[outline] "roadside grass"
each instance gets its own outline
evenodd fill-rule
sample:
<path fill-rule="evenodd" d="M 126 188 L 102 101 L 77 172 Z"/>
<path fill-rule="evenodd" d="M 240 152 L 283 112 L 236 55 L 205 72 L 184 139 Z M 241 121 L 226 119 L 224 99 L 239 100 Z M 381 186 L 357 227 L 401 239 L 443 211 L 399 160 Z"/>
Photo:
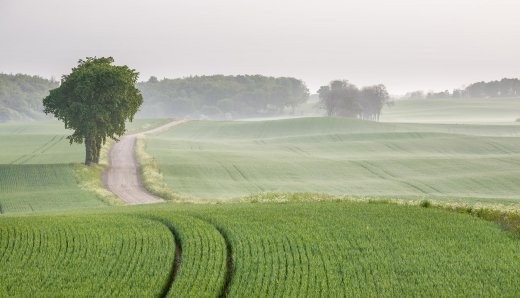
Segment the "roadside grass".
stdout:
<path fill-rule="evenodd" d="M 186 202 L 191 200 L 188 197 L 180 195 L 169 188 L 165 182 L 162 174 L 157 164 L 156 160 L 145 151 L 146 145 L 145 136 L 139 136 L 136 141 L 136 156 L 139 166 L 141 181 L 146 190 L 151 193 L 166 200 Z"/>
<path fill-rule="evenodd" d="M 124 205 L 125 203 L 115 195 L 111 192 L 105 188 L 102 178 L 105 170 L 107 166 L 100 164 L 101 165 L 86 166 L 82 164 L 73 164 L 75 177 L 77 181 L 78 186 L 83 190 L 93 194 L 98 198 L 105 202 L 109 205 L 115 206 L 120 205 Z"/>

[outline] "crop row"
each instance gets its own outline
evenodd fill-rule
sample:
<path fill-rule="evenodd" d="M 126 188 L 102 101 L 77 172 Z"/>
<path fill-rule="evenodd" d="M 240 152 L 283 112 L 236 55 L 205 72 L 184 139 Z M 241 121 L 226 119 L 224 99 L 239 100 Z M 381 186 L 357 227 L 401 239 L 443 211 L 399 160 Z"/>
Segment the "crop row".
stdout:
<path fill-rule="evenodd" d="M 520 247 L 517 239 L 502 231 L 495 224 L 467 216 L 436 210 L 389 205 L 358 203 L 319 203 L 280 204 L 231 204 L 217 208 L 199 207 L 196 213 L 223 229 L 232 246 L 233 272 L 228 297 L 330 297 L 353 296 L 401 297 L 422 295 L 429 296 L 490 296 L 515 297 L 520 290 Z"/>
<path fill-rule="evenodd" d="M 167 294 L 167 297 L 217 297 L 223 293 L 226 276 L 226 262 L 227 254 L 225 241 L 222 236 L 214 226 L 206 222 L 195 217 L 185 215 L 162 212 L 158 213 L 148 214 L 147 216 L 163 223 L 171 229 L 178 239 L 182 252 L 173 284 Z"/>
<path fill-rule="evenodd" d="M 73 297 L 84 296 L 133 296 L 138 297 L 159 295 L 167 283 L 174 256 L 175 247 L 173 238 L 169 230 L 160 223 L 144 219 L 138 219 L 125 216 L 96 216 L 65 217 L 0 218 L 0 297 L 56 296 Z"/>
<path fill-rule="evenodd" d="M 335 297 L 480 296 L 516 297 L 520 290 L 520 240 L 493 223 L 469 216 L 435 209 L 393 205 L 344 202 L 308 202 L 304 203 L 283 203 L 194 205 L 172 204 L 139 207 L 129 214 L 121 209 L 116 214 L 36 217 L 0 217 L 0 296 L 51 296 L 218 297 L 224 295 L 232 297 Z"/>

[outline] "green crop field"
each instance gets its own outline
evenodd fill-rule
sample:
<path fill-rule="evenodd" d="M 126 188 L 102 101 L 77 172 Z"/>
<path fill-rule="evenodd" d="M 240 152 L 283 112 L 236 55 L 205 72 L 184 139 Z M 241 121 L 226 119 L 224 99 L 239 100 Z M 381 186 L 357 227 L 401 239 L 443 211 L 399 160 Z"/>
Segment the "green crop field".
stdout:
<path fill-rule="evenodd" d="M 162 292 L 162 288 L 169 279 L 175 253 L 173 237 L 166 226 L 154 221 L 124 216 L 96 216 L 84 217 L 60 216 L 62 217 L 0 218 L 0 279 L 0 297 L 52 296 L 73 297 L 104 296 L 157 296 Z"/>
<path fill-rule="evenodd" d="M 445 123 L 511 123 L 520 117 L 520 98 L 491 98 L 487 99 L 469 98 L 462 98 L 458 99 L 430 99 L 408 100 L 397 100 L 394 105 L 385 107 L 380 120 L 386 122 Z"/>
<path fill-rule="evenodd" d="M 5 216 L 0 219 L 0 296 L 117 296 L 218 297 L 224 294 L 229 297 L 330 297 L 347 296 L 351 297 L 442 296 L 490 296 L 515 297 L 520 289 L 520 248 L 517 237 L 493 223 L 467 215 L 434 209 L 386 204 L 340 202 L 246 203 L 212 205 L 158 204 L 128 208 L 115 207 L 99 214 L 81 213 L 73 215 L 20 217 Z"/>
<path fill-rule="evenodd" d="M 389 124 L 337 118 L 301 118 L 297 119 L 256 122 L 227 122 L 193 121 L 177 126 L 166 132 L 147 138 L 146 151 L 155 158 L 166 181 L 170 188 L 182 194 L 197 198 L 211 199 L 236 197 L 265 192 L 306 192 L 342 195 L 422 198 L 427 197 L 440 201 L 495 204 L 520 204 L 520 139 L 516 137 L 520 132 L 520 125 L 454 125 L 432 124 Z"/>

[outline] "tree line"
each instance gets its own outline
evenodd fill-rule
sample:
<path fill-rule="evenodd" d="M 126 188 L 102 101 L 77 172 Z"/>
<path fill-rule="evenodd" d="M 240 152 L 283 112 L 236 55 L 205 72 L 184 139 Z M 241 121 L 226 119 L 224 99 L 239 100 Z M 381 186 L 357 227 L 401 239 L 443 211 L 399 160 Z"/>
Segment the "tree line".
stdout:
<path fill-rule="evenodd" d="M 378 121 L 383 107 L 390 97 L 385 86 L 381 84 L 377 85 L 364 87 L 360 89 L 355 85 L 345 80 L 334 80 L 325 86 L 321 86 L 318 91 L 320 103 L 325 110 L 328 116 L 334 116 L 358 118 L 368 120 L 373 120 Z"/>
<path fill-rule="evenodd" d="M 49 90 L 57 87 L 59 83 L 53 80 L 48 80 L 40 77 L 21 74 L 0 74 L 0 122 L 11 120 L 18 120 L 41 119 L 45 118 L 43 112 L 42 98 L 48 94 Z"/>
<path fill-rule="evenodd" d="M 140 116 L 145 117 L 151 116 L 156 117 L 177 117 L 223 119 L 230 119 L 242 117 L 268 116 L 281 114 L 286 109 L 292 109 L 308 100 L 309 92 L 304 82 L 295 78 L 285 77 L 271 77 L 259 75 L 240 75 L 234 76 L 212 75 L 210 76 L 194 76 L 182 78 L 159 80 L 155 77 L 151 77 L 147 82 L 142 82 L 137 85 L 145 99 Z"/>
<path fill-rule="evenodd" d="M 520 96 L 520 80 L 516 78 L 504 78 L 500 80 L 485 82 L 484 81 L 473 83 L 462 89 L 455 89 L 452 91 L 446 90 L 439 92 L 425 92 L 420 90 L 407 93 L 404 97 L 414 99 L 456 98 L 486 98 L 509 97 L 515 97 Z"/>

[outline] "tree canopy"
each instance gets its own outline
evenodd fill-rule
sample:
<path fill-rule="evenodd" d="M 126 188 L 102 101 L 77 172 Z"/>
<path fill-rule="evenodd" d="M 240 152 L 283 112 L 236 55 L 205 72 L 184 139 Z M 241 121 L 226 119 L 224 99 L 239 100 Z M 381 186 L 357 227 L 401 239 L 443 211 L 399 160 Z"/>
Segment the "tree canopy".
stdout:
<path fill-rule="evenodd" d="M 379 85 L 364 87 L 361 89 L 345 80 L 334 80 L 328 85 L 320 87 L 318 91 L 320 102 L 326 111 L 328 116 L 337 116 L 359 118 L 370 120 L 379 120 L 380 113 L 389 96 L 385 86 L 381 84 Z"/>
<path fill-rule="evenodd" d="M 486 82 L 484 81 L 473 83 L 462 89 L 455 89 L 451 92 L 448 90 L 437 92 L 431 92 L 426 93 L 420 90 L 407 93 L 404 97 L 412 99 L 423 99 L 425 98 L 430 99 L 453 98 L 487 98 L 510 97 L 516 97 L 520 96 L 520 80 L 517 78 L 502 78 L 504 79 Z"/>
<path fill-rule="evenodd" d="M 116 66 L 111 64 L 115 61 L 112 57 L 95 58 L 89 57 L 84 60 L 79 60 L 77 67 L 73 68 L 71 73 L 62 77 L 61 84 L 58 88 L 51 90 L 49 95 L 43 99 L 44 110 L 46 114 L 50 113 L 64 122 L 66 128 L 74 130 L 73 134 L 67 137 L 71 143 L 85 143 L 86 149 L 85 164 L 98 163 L 101 144 L 105 143 L 108 138 L 116 139 L 125 133 L 125 124 L 126 120 L 132 121 L 143 101 L 140 91 L 135 87 L 139 73 L 126 66 Z"/>

